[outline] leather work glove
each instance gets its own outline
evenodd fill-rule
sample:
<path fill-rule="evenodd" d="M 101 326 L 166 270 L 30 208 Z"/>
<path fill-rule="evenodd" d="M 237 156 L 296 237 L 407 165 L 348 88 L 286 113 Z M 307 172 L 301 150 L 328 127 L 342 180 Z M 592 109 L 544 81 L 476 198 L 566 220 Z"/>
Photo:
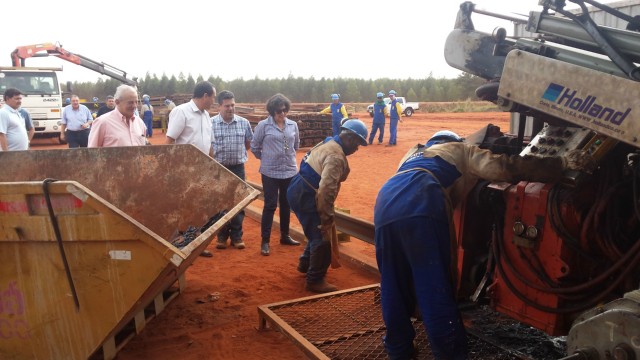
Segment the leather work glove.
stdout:
<path fill-rule="evenodd" d="M 573 170 L 591 173 L 597 168 L 597 164 L 593 156 L 582 150 L 575 149 L 567 152 L 563 157 L 564 170 Z"/>

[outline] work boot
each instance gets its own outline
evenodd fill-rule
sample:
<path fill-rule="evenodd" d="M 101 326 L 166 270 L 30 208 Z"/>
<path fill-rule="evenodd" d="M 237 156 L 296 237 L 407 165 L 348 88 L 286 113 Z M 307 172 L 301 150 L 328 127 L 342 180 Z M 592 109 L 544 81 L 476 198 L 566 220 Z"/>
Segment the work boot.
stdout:
<path fill-rule="evenodd" d="M 245 247 L 245 246 L 244 242 L 240 239 L 238 240 L 232 240 L 231 243 L 232 246 L 238 249 L 244 249 Z"/>
<path fill-rule="evenodd" d="M 226 249 L 227 245 L 226 244 L 226 240 L 224 239 L 220 239 L 220 237 L 217 241 L 216 245 L 216 249 Z"/>
<path fill-rule="evenodd" d="M 300 257 L 299 259 L 299 263 L 297 267 L 297 271 L 298 271 L 301 273 L 306 274 L 308 270 L 310 263 L 310 259 L 305 257 Z"/>
<path fill-rule="evenodd" d="M 269 239 L 262 239 L 261 248 L 261 255 L 265 256 L 269 256 L 270 254 L 270 252 Z"/>
<path fill-rule="evenodd" d="M 280 240 L 280 244 L 285 245 L 295 246 L 299 246 L 300 244 L 300 242 L 294 240 L 288 235 L 283 237 Z"/>
<path fill-rule="evenodd" d="M 317 293 L 327 293 L 337 291 L 338 289 L 337 287 L 329 283 L 324 279 L 323 278 L 320 282 L 314 283 L 307 283 L 306 286 L 306 290 L 309 291 Z"/>

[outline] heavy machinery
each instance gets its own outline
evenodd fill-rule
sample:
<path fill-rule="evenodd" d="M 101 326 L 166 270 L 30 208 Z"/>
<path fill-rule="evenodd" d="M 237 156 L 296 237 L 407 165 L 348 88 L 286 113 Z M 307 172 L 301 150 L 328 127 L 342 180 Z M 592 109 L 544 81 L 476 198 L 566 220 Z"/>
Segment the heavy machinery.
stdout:
<path fill-rule="evenodd" d="M 567 358 L 578 359 L 640 359 L 640 174 L 640 72 L 635 64 L 640 61 L 640 20 L 592 0 L 571 0 L 579 9 L 568 11 L 564 0 L 539 0 L 542 11 L 530 13 L 527 19 L 478 10 L 472 2 L 461 3 L 454 30 L 448 36 L 444 51 L 447 62 L 453 67 L 488 80 L 475 92 L 480 98 L 494 102 L 517 117 L 518 127 L 509 136 L 490 130 L 478 138 L 477 144 L 497 152 L 538 156 L 559 156 L 573 149 L 582 149 L 592 154 L 599 166 L 593 174 L 567 173 L 562 182 L 555 184 L 524 182 L 513 184 L 482 182 L 456 213 L 458 239 L 458 295 L 476 300 L 486 299 L 495 310 L 553 335 L 567 335 Z M 475 30 L 471 17 L 473 12 L 525 24 L 532 37 L 507 37 L 504 29 L 498 28 L 491 34 Z M 624 30 L 596 25 L 590 16 L 587 3 L 629 23 Z M 525 136 L 528 127 L 532 136 Z"/>
<path fill-rule="evenodd" d="M 84 56 L 72 53 L 65 49 L 59 44 L 45 43 L 33 45 L 19 46 L 11 53 L 12 67 L 0 67 L 0 91 L 4 92 L 9 87 L 16 87 L 23 92 L 23 107 L 31 114 L 36 134 L 40 136 L 54 136 L 59 137 L 60 131 L 60 122 L 63 104 L 62 90 L 58 80 L 57 72 L 63 71 L 60 68 L 25 67 L 26 58 L 54 56 L 108 76 L 131 86 L 137 86 L 136 78 L 129 77 L 126 72 L 107 64 L 93 60 Z M 71 91 L 70 83 L 67 83 L 67 91 Z"/>

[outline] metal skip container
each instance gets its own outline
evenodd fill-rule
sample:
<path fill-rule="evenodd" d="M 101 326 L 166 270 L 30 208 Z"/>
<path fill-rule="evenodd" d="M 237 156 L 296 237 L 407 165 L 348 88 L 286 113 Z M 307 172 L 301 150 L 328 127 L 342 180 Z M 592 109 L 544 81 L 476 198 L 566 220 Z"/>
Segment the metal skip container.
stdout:
<path fill-rule="evenodd" d="M 192 145 L 162 145 L 157 146 L 0 152 L 0 359 L 85 359 L 103 350 L 103 358 L 113 358 L 117 350 L 116 335 L 125 327 L 134 324 L 136 332 L 142 331 L 148 317 L 145 308 L 156 303 L 156 311 L 163 306 L 163 292 L 184 278 L 184 272 L 206 247 L 220 228 L 258 196 L 259 192 Z M 208 222 L 209 227 L 180 250 L 168 241 L 178 230 L 183 231 L 190 227 L 199 229 Z"/>

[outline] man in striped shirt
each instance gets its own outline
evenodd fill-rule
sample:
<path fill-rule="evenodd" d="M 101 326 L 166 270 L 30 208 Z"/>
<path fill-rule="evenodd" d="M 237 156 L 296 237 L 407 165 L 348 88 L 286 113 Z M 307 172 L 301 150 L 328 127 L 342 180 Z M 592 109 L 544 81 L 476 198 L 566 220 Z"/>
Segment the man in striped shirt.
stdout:
<path fill-rule="evenodd" d="M 234 95 L 231 91 L 224 90 L 219 93 L 217 97 L 217 101 L 219 105 L 219 114 L 212 118 L 212 136 L 213 158 L 244 181 L 245 179 L 245 168 L 244 164 L 248 158 L 247 150 L 249 149 L 253 134 L 248 120 L 242 117 L 235 115 L 235 102 Z M 218 232 L 218 238 L 216 248 L 221 249 L 226 249 L 227 238 L 231 237 L 231 245 L 239 249 L 244 249 L 245 245 L 242 239 L 242 225 L 244 217 L 244 211 L 241 211 L 225 226 Z"/>

